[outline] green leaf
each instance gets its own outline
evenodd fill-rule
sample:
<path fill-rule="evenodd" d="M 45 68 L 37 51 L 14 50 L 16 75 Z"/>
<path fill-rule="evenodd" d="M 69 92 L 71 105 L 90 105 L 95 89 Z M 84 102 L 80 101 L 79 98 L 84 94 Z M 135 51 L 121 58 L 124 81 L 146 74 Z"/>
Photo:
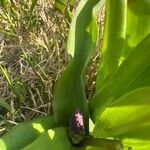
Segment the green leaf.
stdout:
<path fill-rule="evenodd" d="M 121 54 L 121 52 L 124 48 L 125 35 L 126 27 L 126 14 L 127 4 L 127 0 L 112 0 L 110 1 L 106 1 L 106 9 L 105 13 L 106 17 L 104 28 L 104 34 L 102 52 L 102 60 L 99 61 L 101 61 L 98 68 L 98 73 L 96 83 L 96 91 L 99 90 L 110 77 L 114 72 L 117 68 L 119 63 L 119 59 Z"/>
<path fill-rule="evenodd" d="M 123 0 L 117 0 L 119 1 L 113 0 L 115 1 L 106 1 L 106 17 L 104 35 L 102 51 L 102 59 L 100 63 L 98 68 L 98 72 L 96 90 L 97 92 L 103 86 L 105 82 L 109 80 L 111 77 L 116 71 L 120 65 L 126 58 L 131 51 L 150 33 L 150 1 L 140 0 L 129 1 Z"/>
<path fill-rule="evenodd" d="M 96 18 L 95 19 L 94 15 L 92 16 L 94 6 L 96 5 L 99 0 L 82 0 L 79 4 L 77 8 L 73 18 L 71 24 L 68 41 L 67 44 L 67 50 L 69 54 L 73 57 L 76 57 L 73 59 L 80 59 L 81 63 L 82 66 L 83 64 L 89 55 L 90 53 L 95 47 L 97 40 L 97 30 L 98 30 Z M 80 57 L 82 58 L 79 58 Z M 79 65 L 79 62 L 78 63 Z"/>
<path fill-rule="evenodd" d="M 137 139 L 150 140 L 150 137 L 148 133 L 149 133 L 150 129 L 150 122 L 146 122 L 148 123 L 145 123 L 142 125 L 138 127 L 133 130 L 129 130 L 127 133 L 120 135 L 120 138 L 123 139 L 128 139 L 126 138 L 131 139 Z"/>
<path fill-rule="evenodd" d="M 113 103 L 106 108 L 99 117 L 98 121 L 97 121 L 93 132 L 94 136 L 103 137 L 118 137 L 121 139 L 126 138 L 130 138 L 145 139 L 150 140 L 149 132 L 150 126 L 149 115 L 150 117 L 150 87 L 144 87 L 135 90 L 127 94 L 118 99 Z"/>
<path fill-rule="evenodd" d="M 10 131 L 1 137 L 0 138 L 0 149 L 3 150 L 19 150 L 29 144 L 36 139 L 46 131 L 51 128 L 57 127 L 56 126 L 55 121 L 53 116 L 47 116 L 45 117 L 40 117 L 33 119 L 33 120 L 26 123 L 21 123 L 12 128 Z"/>
<path fill-rule="evenodd" d="M 95 49 L 96 45 L 97 37 L 97 26 L 95 18 L 93 17 L 92 16 L 93 7 L 96 5 L 99 0 L 82 0 L 79 4 L 78 8 L 76 10 L 75 16 L 73 17 L 70 30 L 68 42 L 68 46 L 67 50 L 72 56 L 73 57 L 70 63 L 58 81 L 55 87 L 54 94 L 54 115 L 59 125 L 63 125 L 68 126 L 71 115 L 75 112 L 77 108 L 81 110 L 83 113 L 85 119 L 86 125 L 86 130 L 88 130 L 88 122 L 89 118 L 88 107 L 84 88 L 84 84 L 85 84 L 83 80 L 87 62 L 89 59 L 91 52 Z M 66 109 L 66 106 L 70 106 L 68 107 Z"/>
<path fill-rule="evenodd" d="M 103 45 L 102 50 L 102 58 L 98 68 L 98 75 L 97 79 L 96 92 L 89 104 L 91 117 L 94 122 L 96 122 L 94 132 L 94 136 L 101 137 L 115 137 L 121 139 L 124 145 L 124 149 L 129 149 L 144 150 L 150 149 L 150 138 L 149 134 L 150 128 L 150 120 L 149 122 L 150 111 L 150 59 L 149 61 L 150 55 L 150 1 L 141 0 L 127 1 L 120 0 L 116 1 L 106 1 L 106 17 L 105 24 Z M 120 15 L 119 19 L 115 22 L 114 20 Z M 118 8 L 120 10 L 118 14 Z M 122 38 L 122 40 L 118 41 Z"/>
<path fill-rule="evenodd" d="M 135 49 L 131 52 L 121 65 L 116 72 L 112 77 L 105 85 L 104 87 L 95 94 L 90 102 L 90 109 L 92 118 L 95 122 L 97 120 L 103 110 L 112 103 L 125 94 L 137 88 L 143 87 L 146 86 L 150 86 L 150 47 L 150 33 L 142 42 L 137 45 Z"/>
<path fill-rule="evenodd" d="M 11 111 L 11 108 L 9 104 L 2 99 L 0 97 L 0 106 L 1 106 L 5 108 L 9 111 Z"/>
<path fill-rule="evenodd" d="M 7 82 L 9 86 L 10 87 L 11 87 L 13 83 L 11 81 L 8 73 L 6 69 L 7 68 L 2 67 L 2 65 L 0 65 L 0 71 L 4 77 Z"/>
<path fill-rule="evenodd" d="M 150 148 L 150 140 L 146 140 L 136 139 L 125 139 L 122 141 L 124 146 L 124 150 L 149 150 Z"/>
<path fill-rule="evenodd" d="M 127 14 L 127 18 L 126 25 L 127 23 L 126 36 L 126 40 L 128 49 L 125 49 L 124 53 L 123 53 L 122 57 L 126 56 L 131 50 L 132 49 L 144 39 L 150 32 L 150 1 L 140 0 L 136 0 L 132 1 L 128 1 Z"/>
<path fill-rule="evenodd" d="M 51 129 L 46 132 L 36 140 L 34 141 L 30 144 L 21 150 L 48 150 L 46 149 L 55 150 L 81 150 L 81 148 L 79 147 L 72 146 L 72 143 L 71 145 L 69 138 L 68 140 L 68 136 L 67 129 L 63 127 L 58 128 L 52 129 Z"/>

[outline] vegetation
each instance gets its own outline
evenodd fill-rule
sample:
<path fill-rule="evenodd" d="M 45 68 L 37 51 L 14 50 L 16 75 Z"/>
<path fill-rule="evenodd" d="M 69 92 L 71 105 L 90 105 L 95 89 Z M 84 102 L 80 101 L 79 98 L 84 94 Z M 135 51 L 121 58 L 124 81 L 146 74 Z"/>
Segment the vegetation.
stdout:
<path fill-rule="evenodd" d="M 128 0 L 81 0 L 76 9 L 75 7 L 75 1 L 67 1 L 55 0 L 55 7 L 64 14 L 66 26 L 71 21 L 69 29 L 67 48 L 68 58 L 68 63 L 55 85 L 53 92 L 53 113 L 49 116 L 45 116 L 38 118 L 26 123 L 21 123 L 12 129 L 0 138 L 0 146 L 2 150 L 36 150 L 49 149 L 54 150 L 58 149 L 67 150 L 81 149 L 88 150 L 120 150 L 125 149 L 142 150 L 146 150 L 150 149 L 150 124 L 149 120 L 150 112 L 150 35 L 150 1 L 141 0 L 141 1 L 136 0 L 132 1 Z M 97 69 L 96 88 L 94 94 L 87 99 L 85 87 L 86 83 L 86 73 L 87 65 L 93 53 L 96 49 L 97 43 L 103 28 L 98 26 L 98 16 L 104 5 L 106 9 L 105 11 L 104 36 L 102 42 L 102 46 L 100 49 L 101 57 L 98 61 Z M 0 68 L 2 74 L 9 87 L 18 100 L 18 107 L 25 103 L 28 91 L 33 91 L 19 80 L 12 81 L 8 71 L 3 63 Z M 44 96 L 47 94 L 44 81 L 49 81 L 48 77 L 50 76 L 46 71 L 39 74 L 35 67 L 39 63 L 32 61 L 22 46 L 19 36 L 13 37 L 19 41 L 19 46 L 21 46 L 21 51 L 26 61 L 38 75 L 40 84 L 45 88 L 42 92 Z M 13 10 L 10 3 L 4 0 L 0 3 L 3 9 L 2 14 L 6 14 L 6 20 L 13 22 L 12 14 Z M 34 9 L 38 1 L 26 1 L 30 3 L 28 11 L 29 20 L 27 30 L 35 30 L 30 27 L 33 22 Z M 7 103 L 1 100 L 1 106 L 11 111 L 11 106 Z M 50 41 L 43 48 L 50 51 L 52 47 L 47 47 L 54 42 Z M 9 27 L 17 35 L 16 26 L 12 25 Z M 37 101 L 31 92 L 34 105 Z M 72 17 L 71 11 L 75 9 L 75 12 Z M 38 93 L 40 86 L 34 92 Z M 37 57 L 34 52 L 33 59 Z M 38 51 L 37 47 L 33 47 Z M 50 55 L 50 59 L 54 58 Z M 47 62 L 49 58 L 44 61 Z M 44 68 L 48 71 L 50 69 Z"/>
<path fill-rule="evenodd" d="M 52 109 L 51 104 L 53 97 L 53 88 L 56 81 L 63 70 L 69 59 L 68 55 L 66 52 L 66 40 L 68 33 L 69 22 L 65 19 L 63 15 L 57 11 L 54 7 L 54 1 L 52 0 L 49 1 L 45 0 L 38 1 L 31 13 L 30 9 L 32 2 L 27 0 L 11 1 L 6 0 L 4 1 L 0 1 L 7 4 L 7 13 L 4 9 L 1 4 L 0 11 L 0 41 L 1 45 L 0 56 L 0 107 L 0 117 L 0 136 L 6 132 L 13 126 L 23 121 L 25 122 L 39 116 L 45 116 L 52 113 Z"/>

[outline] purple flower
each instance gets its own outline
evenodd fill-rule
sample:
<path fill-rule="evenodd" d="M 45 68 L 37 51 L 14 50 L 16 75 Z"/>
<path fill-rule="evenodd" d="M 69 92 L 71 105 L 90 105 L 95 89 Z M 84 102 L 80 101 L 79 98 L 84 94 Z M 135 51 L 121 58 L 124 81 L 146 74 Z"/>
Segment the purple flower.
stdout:
<path fill-rule="evenodd" d="M 70 131 L 75 133 L 78 134 L 83 134 L 84 130 L 84 125 L 83 114 L 78 108 L 73 114 L 70 121 Z"/>
<path fill-rule="evenodd" d="M 71 139 L 74 144 L 76 144 L 80 142 L 83 138 L 85 134 L 85 132 L 84 121 L 83 114 L 78 108 L 72 115 L 70 122 L 69 129 L 69 134 Z"/>

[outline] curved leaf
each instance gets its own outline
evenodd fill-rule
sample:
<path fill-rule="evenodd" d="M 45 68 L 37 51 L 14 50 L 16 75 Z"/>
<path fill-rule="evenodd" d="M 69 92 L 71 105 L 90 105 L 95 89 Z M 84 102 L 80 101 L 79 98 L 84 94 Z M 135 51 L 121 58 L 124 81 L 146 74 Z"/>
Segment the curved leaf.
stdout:
<path fill-rule="evenodd" d="M 67 44 L 67 50 L 70 55 L 75 59 L 80 59 L 81 63 L 81 65 L 85 64 L 85 60 L 89 57 L 89 53 L 94 49 L 97 41 L 97 24 L 95 19 L 92 15 L 92 12 L 94 7 L 98 2 L 100 0 L 81 0 L 77 8 L 73 18 L 71 24 L 68 41 Z M 79 65 L 79 62 L 78 63 Z"/>
<path fill-rule="evenodd" d="M 108 81 L 102 89 L 95 94 L 90 102 L 90 107 L 91 115 L 93 120 L 96 121 L 100 115 L 102 111 L 112 103 L 125 94 L 137 88 L 143 87 L 146 86 L 150 86 L 150 38 L 150 33 L 141 43 L 137 45 L 135 49 L 131 52 L 121 65 L 114 75 L 112 76 L 111 80 Z"/>
<path fill-rule="evenodd" d="M 106 1 L 106 18 L 104 31 L 104 35 L 102 51 L 102 59 L 98 68 L 98 72 L 96 90 L 97 92 L 103 86 L 105 82 L 109 80 L 111 77 L 117 70 L 120 65 L 126 58 L 131 51 L 150 33 L 150 1 L 142 0 L 133 0 L 135 1 L 127 0 L 129 1 L 123 0 L 115 0 L 113 1 Z"/>
<path fill-rule="evenodd" d="M 94 136 L 103 137 L 118 137 L 122 139 L 124 138 L 145 139 L 150 140 L 149 132 L 150 126 L 150 122 L 149 118 L 150 114 L 150 87 L 146 87 L 138 89 L 137 89 L 123 96 L 107 107 L 102 113 L 99 117 L 99 120 L 97 121 L 93 132 Z"/>
<path fill-rule="evenodd" d="M 32 121 L 25 123 L 21 123 L 12 128 L 9 132 L 4 135 L 5 136 L 0 137 L 0 150 L 19 150 L 24 147 L 28 144 L 35 140 L 37 138 L 47 130 L 51 128 L 56 127 L 55 121 L 53 116 L 48 116 L 44 117 L 40 117 L 32 120 Z"/>
<path fill-rule="evenodd" d="M 93 17 L 92 16 L 93 7 L 96 5 L 99 0 L 82 0 L 79 4 L 74 17 L 73 18 L 71 25 L 69 37 L 68 42 L 68 49 L 69 54 L 71 54 L 73 58 L 60 78 L 57 83 L 54 92 L 54 115 L 58 124 L 68 126 L 70 121 L 71 115 L 77 110 L 75 109 L 80 109 L 83 113 L 84 118 L 87 130 L 88 130 L 88 121 L 89 117 L 88 108 L 85 92 L 84 87 L 84 80 L 83 82 L 84 77 L 83 73 L 84 73 L 86 65 L 91 53 L 95 48 L 96 47 L 97 35 L 97 27 L 95 18 Z"/>
<path fill-rule="evenodd" d="M 128 0 L 127 18 L 127 22 L 126 37 L 127 45 L 132 49 L 140 43 L 150 32 L 150 1 L 142 0 L 136 0 L 132 1 Z M 127 55 L 130 50 L 131 49 L 124 49 L 127 50 L 124 55 Z"/>
<path fill-rule="evenodd" d="M 124 48 L 125 39 L 126 27 L 126 14 L 127 4 L 127 0 L 114 0 L 108 1 L 106 0 L 105 22 L 104 29 L 104 35 L 102 49 L 102 58 L 98 67 L 98 73 L 96 83 L 96 91 L 99 90 L 110 77 L 114 72 L 118 66 L 119 62 L 118 60 L 119 60 L 121 53 L 121 52 Z"/>
<path fill-rule="evenodd" d="M 48 150 L 46 149 L 55 150 L 81 150 L 81 148 L 80 147 L 76 147 L 72 146 L 72 145 L 69 140 L 68 137 L 67 129 L 62 127 L 59 128 L 51 129 L 46 132 L 36 140 L 34 141 L 30 144 L 21 150 Z"/>

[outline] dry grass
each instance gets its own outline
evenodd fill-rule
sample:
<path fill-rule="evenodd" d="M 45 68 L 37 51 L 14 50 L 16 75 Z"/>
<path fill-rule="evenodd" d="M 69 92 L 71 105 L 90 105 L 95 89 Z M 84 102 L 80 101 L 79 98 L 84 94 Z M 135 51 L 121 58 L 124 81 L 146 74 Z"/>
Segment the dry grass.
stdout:
<path fill-rule="evenodd" d="M 4 133 L 10 128 L 14 125 L 25 120 L 29 120 L 40 115 L 46 115 L 52 113 L 52 109 L 51 104 L 53 97 L 53 91 L 54 85 L 62 71 L 63 71 L 68 61 L 68 56 L 66 52 L 66 42 L 69 28 L 69 24 L 63 15 L 54 9 L 54 0 L 39 0 L 36 6 L 31 13 L 31 0 L 11 0 L 7 7 L 7 11 L 0 7 L 0 64 L 4 68 L 1 68 L 0 73 L 0 99 L 6 102 L 10 108 L 10 111 L 9 111 L 3 107 L 0 107 L 0 134 Z M 87 93 L 88 97 L 91 97 L 95 86 L 95 82 L 96 72 L 95 68 L 97 61 L 98 57 L 98 53 L 91 59 L 91 63 L 89 65 L 87 73 Z"/>
<path fill-rule="evenodd" d="M 28 120 L 35 117 L 39 115 L 44 115 L 52 113 L 51 106 L 53 88 L 56 81 L 59 75 L 63 71 L 64 67 L 68 60 L 66 50 L 66 41 L 68 33 L 68 29 L 69 25 L 62 15 L 57 11 L 53 9 L 54 1 L 44 0 L 39 0 L 37 5 L 31 15 L 30 10 L 31 4 L 26 1 L 17 0 L 11 3 L 10 13 L 5 11 L 1 7 L 0 12 L 0 64 L 7 70 L 7 74 L 13 86 L 10 86 L 4 75 L 0 72 L 0 98 L 7 102 L 11 106 L 11 111 L 7 112 L 3 107 L 0 107 L 0 130 L 4 132 L 5 128 L 17 123 L 23 120 Z M 14 13 L 12 16 L 12 12 Z"/>

